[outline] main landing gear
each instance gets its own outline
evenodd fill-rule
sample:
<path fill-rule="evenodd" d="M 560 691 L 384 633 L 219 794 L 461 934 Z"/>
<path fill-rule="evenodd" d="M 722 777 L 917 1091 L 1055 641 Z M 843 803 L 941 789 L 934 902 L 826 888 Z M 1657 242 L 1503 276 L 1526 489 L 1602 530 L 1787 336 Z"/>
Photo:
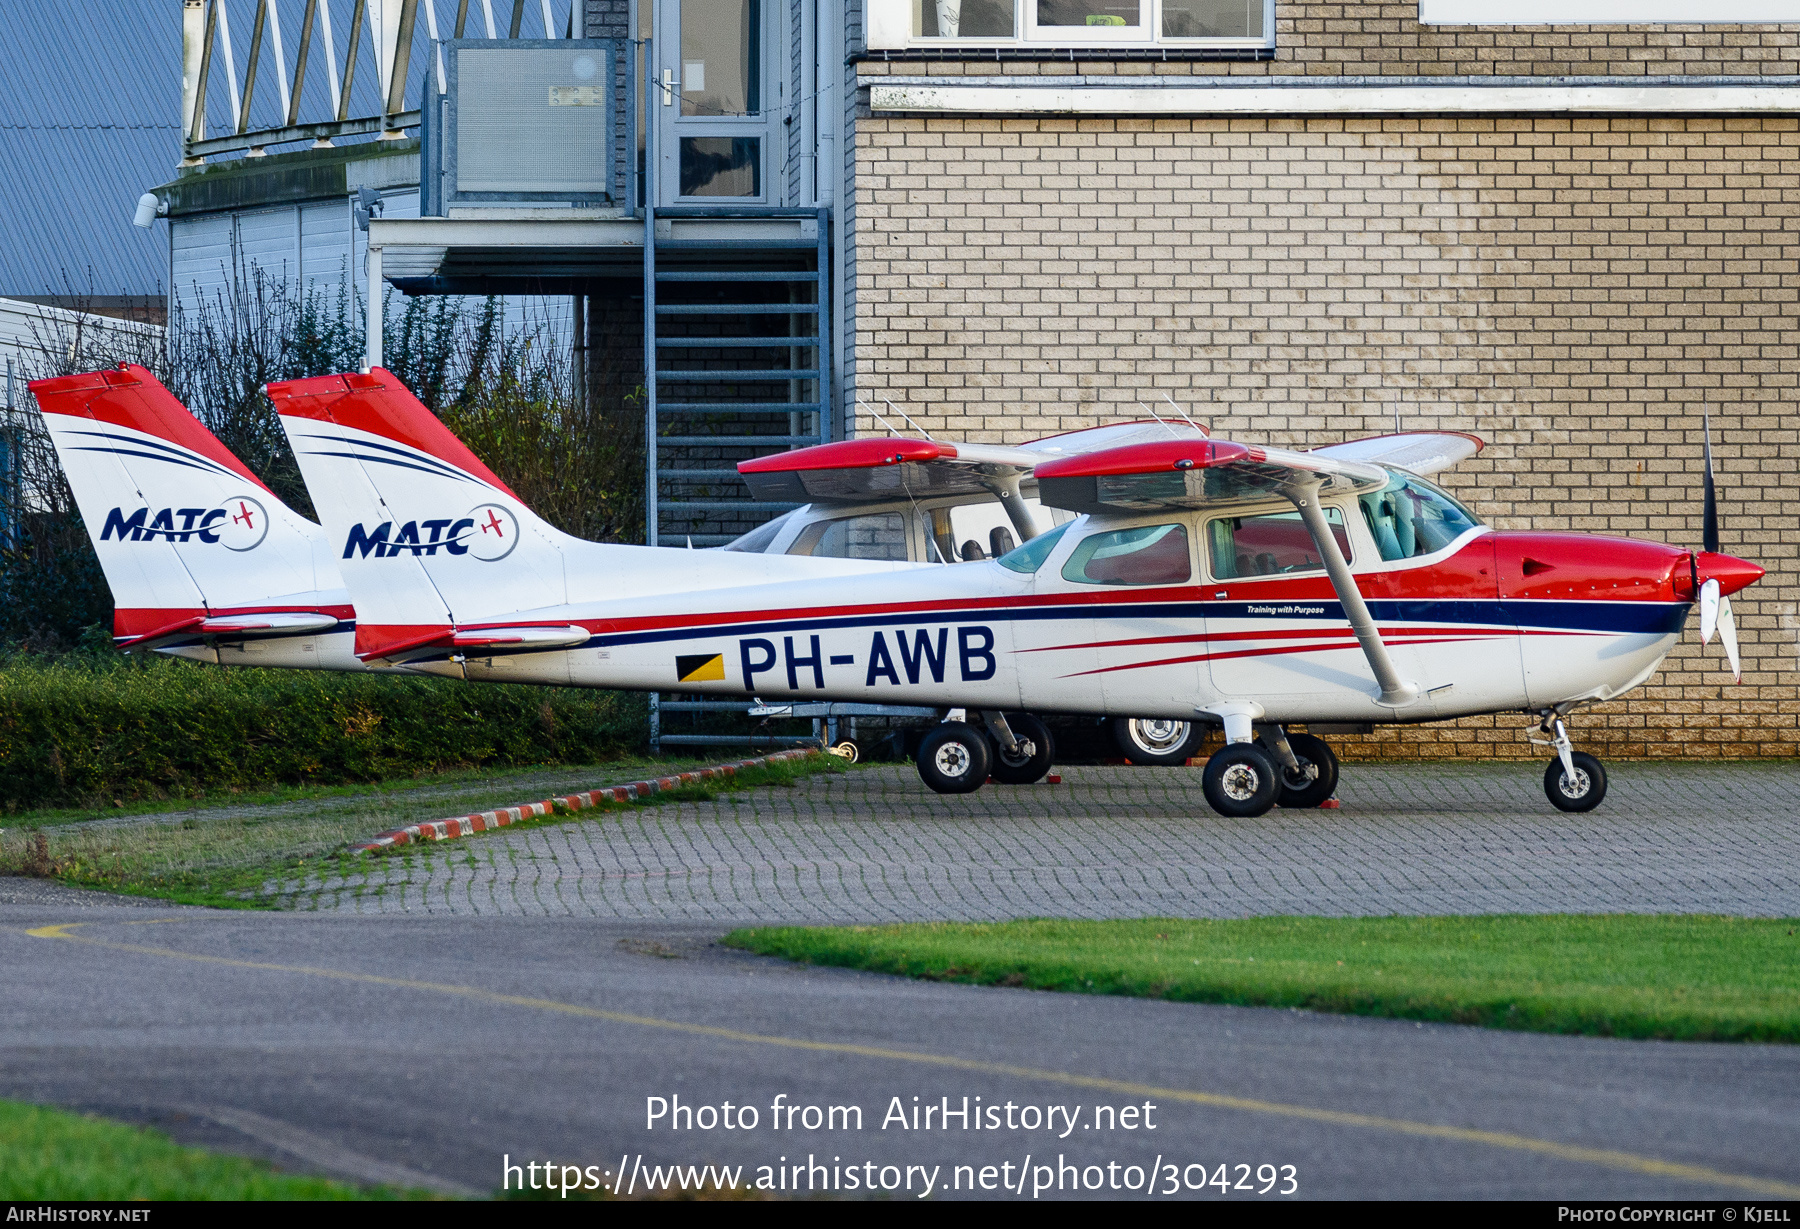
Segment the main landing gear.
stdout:
<path fill-rule="evenodd" d="M 1228 743 L 1208 759 L 1202 777 L 1203 792 L 1209 805 L 1219 814 L 1236 819 L 1260 816 L 1275 806 L 1287 808 L 1314 808 L 1333 795 L 1338 782 L 1338 759 L 1324 740 L 1305 734 L 1288 734 L 1279 724 L 1259 724 L 1253 727 L 1253 737 Z"/>
<path fill-rule="evenodd" d="M 981 724 L 964 721 L 945 721 L 932 728 L 921 741 L 917 754 L 917 769 L 924 783 L 939 794 L 971 793 L 990 779 L 1007 784 L 1030 784 L 1046 776 L 1052 765 L 1056 748 L 1050 730 L 1041 719 L 1026 713 L 989 712 L 968 714 Z"/>
<path fill-rule="evenodd" d="M 1552 736 L 1548 739 L 1530 738 L 1534 744 L 1553 747 L 1558 755 L 1547 766 L 1544 778 L 1545 792 L 1552 805 L 1565 812 L 1585 812 L 1594 809 L 1604 799 L 1607 789 L 1607 775 L 1601 762 L 1591 755 L 1574 751 L 1563 720 L 1565 714 L 1557 710 L 1546 710 L 1541 715 L 1540 732 Z"/>

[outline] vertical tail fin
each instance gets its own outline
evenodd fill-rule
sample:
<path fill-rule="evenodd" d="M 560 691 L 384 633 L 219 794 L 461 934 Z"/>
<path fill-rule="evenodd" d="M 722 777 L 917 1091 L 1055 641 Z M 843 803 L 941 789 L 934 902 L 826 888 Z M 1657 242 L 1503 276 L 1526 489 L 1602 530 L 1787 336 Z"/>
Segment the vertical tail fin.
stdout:
<path fill-rule="evenodd" d="M 317 626 L 353 617 L 320 528 L 288 508 L 145 368 L 130 366 L 30 383 L 115 599 L 115 636 L 136 642 L 211 618 L 255 611 L 306 609 L 328 615 Z"/>
<path fill-rule="evenodd" d="M 567 599 L 563 551 L 569 545 L 585 546 L 543 522 L 387 370 L 272 383 L 268 387 L 358 608 L 357 653 L 366 657 L 442 634 L 454 626 L 499 611 L 563 604 Z"/>

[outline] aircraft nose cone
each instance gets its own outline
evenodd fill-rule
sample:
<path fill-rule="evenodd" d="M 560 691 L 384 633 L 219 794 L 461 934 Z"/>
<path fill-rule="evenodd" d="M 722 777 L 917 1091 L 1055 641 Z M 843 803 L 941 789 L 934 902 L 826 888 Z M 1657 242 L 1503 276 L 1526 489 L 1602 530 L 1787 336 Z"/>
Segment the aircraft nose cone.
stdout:
<path fill-rule="evenodd" d="M 1759 580 L 1766 574 L 1764 569 L 1750 561 L 1724 554 L 1698 551 L 1695 556 L 1695 569 L 1701 584 L 1711 579 L 1719 582 L 1721 594 L 1728 596 L 1745 588 Z"/>

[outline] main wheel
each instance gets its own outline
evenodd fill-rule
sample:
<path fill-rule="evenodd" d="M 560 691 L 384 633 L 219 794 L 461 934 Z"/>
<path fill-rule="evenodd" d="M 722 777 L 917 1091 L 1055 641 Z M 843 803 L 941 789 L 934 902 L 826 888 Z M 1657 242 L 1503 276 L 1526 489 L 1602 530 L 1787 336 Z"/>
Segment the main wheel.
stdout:
<path fill-rule="evenodd" d="M 1182 766 L 1205 736 L 1203 730 L 1195 723 L 1170 719 L 1114 717 L 1109 722 L 1115 744 L 1129 762 L 1142 766 Z"/>
<path fill-rule="evenodd" d="M 1297 774 L 1269 752 L 1275 762 L 1279 777 L 1276 805 L 1285 808 L 1314 808 L 1332 796 L 1338 783 L 1339 773 L 1337 757 L 1323 740 L 1307 734 L 1288 733 L 1287 740 L 1303 771 Z M 1317 777 L 1308 777 L 1303 770 L 1310 765 L 1318 768 Z"/>
<path fill-rule="evenodd" d="M 1279 776 L 1276 763 L 1268 753 L 1255 743 L 1231 743 L 1213 754 L 1207 761 L 1202 780 L 1205 797 L 1215 811 L 1227 817 L 1252 817 L 1264 814 L 1273 806 L 1279 789 Z"/>
<path fill-rule="evenodd" d="M 1038 781 L 1050 771 L 1055 753 L 1054 741 L 1047 725 L 1040 719 L 1029 714 L 1006 714 L 1006 720 L 1017 741 L 1019 754 L 1011 755 L 995 741 L 991 777 L 996 781 L 1008 784 L 1028 784 Z"/>
<path fill-rule="evenodd" d="M 1545 790 L 1550 802 L 1560 810 L 1567 812 L 1584 812 L 1594 809 L 1603 799 L 1607 790 L 1607 776 L 1601 762 L 1593 756 L 1576 751 L 1572 756 L 1575 773 L 1572 781 L 1564 769 L 1560 757 L 1552 760 L 1547 767 L 1544 779 Z"/>
<path fill-rule="evenodd" d="M 937 793 L 956 794 L 973 792 L 986 782 L 993 764 L 991 744 L 983 731 L 961 722 L 943 722 L 934 727 L 920 742 L 916 767 L 925 784 Z"/>

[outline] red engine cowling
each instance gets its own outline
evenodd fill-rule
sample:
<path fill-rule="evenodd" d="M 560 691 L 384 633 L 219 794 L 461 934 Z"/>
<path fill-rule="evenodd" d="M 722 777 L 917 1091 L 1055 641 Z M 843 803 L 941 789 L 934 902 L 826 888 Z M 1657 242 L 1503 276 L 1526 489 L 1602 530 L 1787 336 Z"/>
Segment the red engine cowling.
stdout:
<path fill-rule="evenodd" d="M 1679 601 L 1691 597 L 1689 551 L 1663 544 L 1632 539 L 1558 532 L 1498 532 L 1492 535 L 1501 599 Z"/>

